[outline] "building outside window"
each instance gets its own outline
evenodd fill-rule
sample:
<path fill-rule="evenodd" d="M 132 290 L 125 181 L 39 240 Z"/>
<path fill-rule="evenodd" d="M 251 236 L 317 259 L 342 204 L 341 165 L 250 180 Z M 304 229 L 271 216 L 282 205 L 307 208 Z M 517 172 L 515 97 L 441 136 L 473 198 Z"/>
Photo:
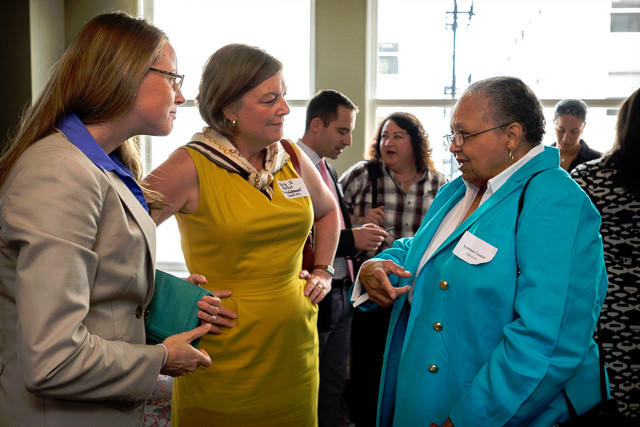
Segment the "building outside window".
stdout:
<path fill-rule="evenodd" d="M 378 43 L 378 74 L 398 74 L 398 43 Z"/>

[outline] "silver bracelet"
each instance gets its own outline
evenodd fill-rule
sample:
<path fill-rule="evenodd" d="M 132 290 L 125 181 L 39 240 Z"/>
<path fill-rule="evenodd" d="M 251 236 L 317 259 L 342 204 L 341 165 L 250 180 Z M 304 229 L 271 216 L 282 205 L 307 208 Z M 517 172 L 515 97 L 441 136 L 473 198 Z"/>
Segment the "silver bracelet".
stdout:
<path fill-rule="evenodd" d="M 169 352 L 167 347 L 163 344 L 161 343 L 157 344 L 157 345 L 161 346 L 164 350 L 163 355 L 163 360 L 161 369 L 164 368 L 168 359 Z"/>

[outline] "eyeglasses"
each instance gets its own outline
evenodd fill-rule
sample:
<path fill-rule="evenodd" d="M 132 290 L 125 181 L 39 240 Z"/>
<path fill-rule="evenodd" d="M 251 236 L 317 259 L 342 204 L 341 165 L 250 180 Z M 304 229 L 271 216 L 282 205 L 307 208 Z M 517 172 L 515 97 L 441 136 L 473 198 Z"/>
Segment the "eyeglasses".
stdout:
<path fill-rule="evenodd" d="M 159 69 L 151 67 L 149 67 L 148 70 L 156 72 L 170 77 L 170 81 L 175 91 L 176 90 L 177 91 L 181 89 L 182 84 L 184 77 L 184 75 L 180 75 L 175 73 Z"/>
<path fill-rule="evenodd" d="M 565 106 L 558 106 L 554 114 L 554 121 L 558 116 L 565 115 L 572 115 L 576 117 L 582 121 L 586 121 L 586 110 L 575 107 Z"/>
<path fill-rule="evenodd" d="M 452 134 L 444 135 L 445 142 L 450 145 L 452 143 L 458 147 L 462 147 L 467 139 L 471 137 L 510 125 L 512 122 L 481 131 L 469 134 L 465 134 L 457 133 Z"/>

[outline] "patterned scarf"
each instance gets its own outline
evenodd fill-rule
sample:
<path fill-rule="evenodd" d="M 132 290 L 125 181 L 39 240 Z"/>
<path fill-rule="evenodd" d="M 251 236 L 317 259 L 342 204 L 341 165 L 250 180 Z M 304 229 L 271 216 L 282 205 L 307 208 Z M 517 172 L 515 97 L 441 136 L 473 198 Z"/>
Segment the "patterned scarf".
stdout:
<path fill-rule="evenodd" d="M 193 135 L 192 141 L 185 145 L 198 151 L 217 165 L 231 172 L 239 174 L 253 186 L 267 196 L 271 201 L 273 194 L 272 184 L 274 180 L 273 175 L 277 172 L 291 159 L 279 142 L 269 145 L 266 150 L 263 168 L 258 171 L 227 138 L 210 128 L 206 126 L 203 131 Z"/>

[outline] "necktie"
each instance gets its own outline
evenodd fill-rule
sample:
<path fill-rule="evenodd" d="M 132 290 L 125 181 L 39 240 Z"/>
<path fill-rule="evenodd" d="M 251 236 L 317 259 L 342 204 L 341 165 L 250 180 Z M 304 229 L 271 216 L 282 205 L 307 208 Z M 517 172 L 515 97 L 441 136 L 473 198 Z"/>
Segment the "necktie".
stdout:
<path fill-rule="evenodd" d="M 341 211 L 338 196 L 336 192 L 335 185 L 333 181 L 329 176 L 329 174 L 324 159 L 319 162 L 319 170 L 324 182 L 330 190 L 337 204 L 339 209 L 339 213 L 341 228 L 341 230 L 345 229 L 345 223 L 344 218 Z M 353 270 L 353 263 L 350 259 L 346 259 L 349 277 L 352 281 L 354 279 Z"/>

